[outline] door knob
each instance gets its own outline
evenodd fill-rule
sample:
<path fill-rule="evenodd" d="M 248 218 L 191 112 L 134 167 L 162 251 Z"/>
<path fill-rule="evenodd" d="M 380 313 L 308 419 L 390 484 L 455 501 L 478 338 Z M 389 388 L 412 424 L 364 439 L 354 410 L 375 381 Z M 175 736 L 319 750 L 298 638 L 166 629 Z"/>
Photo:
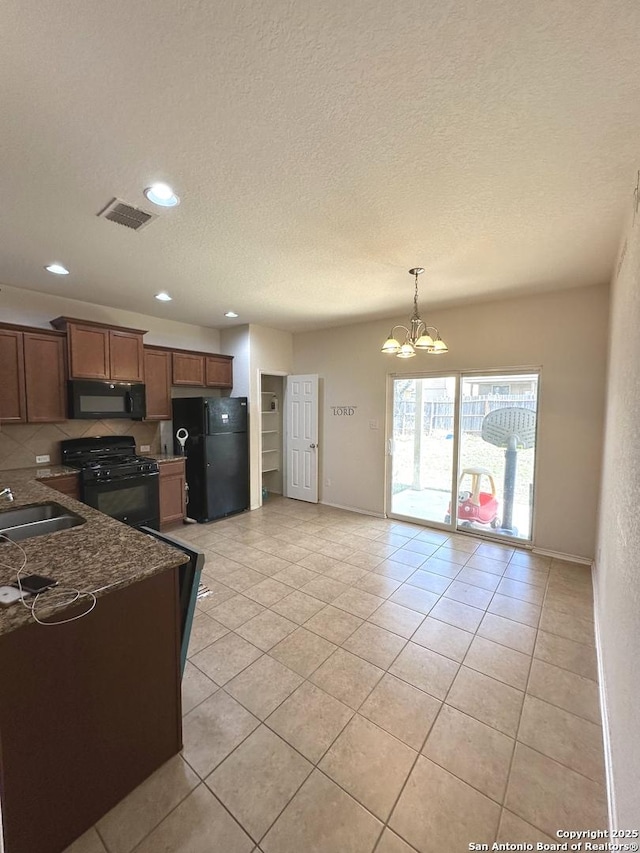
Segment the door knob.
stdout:
<path fill-rule="evenodd" d="M 315 443 L 311 443 L 313 444 L 310 444 L 310 448 L 313 449 L 317 448 Z"/>

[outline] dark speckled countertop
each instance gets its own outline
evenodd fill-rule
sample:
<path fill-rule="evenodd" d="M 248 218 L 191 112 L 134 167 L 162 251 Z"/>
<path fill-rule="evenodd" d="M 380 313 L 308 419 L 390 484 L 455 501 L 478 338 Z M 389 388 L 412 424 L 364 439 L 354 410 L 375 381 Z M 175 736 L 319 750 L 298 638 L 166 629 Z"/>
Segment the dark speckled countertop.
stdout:
<path fill-rule="evenodd" d="M 17 477 L 21 480 L 28 479 L 50 479 L 79 473 L 78 469 L 62 465 L 48 465 L 36 467 L 4 470 L 0 472 L 0 483 L 4 489 L 4 481 L 8 481 L 13 477 Z"/>
<path fill-rule="evenodd" d="M 35 503 L 57 502 L 86 519 L 85 523 L 74 528 L 19 541 L 29 560 L 23 574 L 38 574 L 53 577 L 59 582 L 57 595 L 59 601 L 62 587 L 93 592 L 99 600 L 100 596 L 187 562 L 184 554 L 92 508 L 48 487 L 37 480 L 74 473 L 74 469 L 56 466 L 46 468 L 0 471 L 0 490 L 6 486 L 10 487 L 15 498 L 14 503 L 0 497 L 0 512 Z M 14 544 L 0 544 L 0 585 L 12 584 L 23 559 L 21 552 Z M 10 607 L 0 607 L 0 636 L 32 622 L 30 612 L 18 602 Z M 38 616 L 45 619 L 54 612 L 54 607 L 47 607 L 47 592 L 38 599 Z M 57 609 L 55 618 L 64 618 L 64 610 Z"/>

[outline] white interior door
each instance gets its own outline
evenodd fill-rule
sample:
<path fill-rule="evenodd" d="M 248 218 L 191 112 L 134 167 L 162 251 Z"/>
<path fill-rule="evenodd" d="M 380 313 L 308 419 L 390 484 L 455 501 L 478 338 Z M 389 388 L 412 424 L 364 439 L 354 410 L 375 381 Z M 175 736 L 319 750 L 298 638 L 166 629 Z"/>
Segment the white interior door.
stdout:
<path fill-rule="evenodd" d="M 286 402 L 286 496 L 292 498 L 318 503 L 318 375 L 291 375 L 287 377 Z"/>

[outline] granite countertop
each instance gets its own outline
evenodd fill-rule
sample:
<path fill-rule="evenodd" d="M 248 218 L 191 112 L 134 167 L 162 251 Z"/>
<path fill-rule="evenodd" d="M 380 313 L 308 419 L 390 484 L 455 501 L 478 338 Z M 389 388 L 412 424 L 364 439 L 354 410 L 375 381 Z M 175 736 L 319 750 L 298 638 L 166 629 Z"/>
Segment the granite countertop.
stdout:
<path fill-rule="evenodd" d="M 37 479 L 46 479 L 66 476 L 79 473 L 79 469 L 63 465 L 47 465 L 35 467 L 4 470 L 0 471 L 0 482 L 8 481 L 13 477 L 19 477 L 21 480 L 34 478 Z"/>
<path fill-rule="evenodd" d="M 45 619 L 55 611 L 57 618 L 64 618 L 64 610 L 47 605 L 47 595 L 64 600 L 62 588 L 93 592 L 98 599 L 103 595 L 184 563 L 188 560 L 183 553 L 39 482 L 46 468 L 0 471 L 0 488 L 10 487 L 14 496 L 14 503 L 0 497 L 0 512 L 35 503 L 55 502 L 67 507 L 85 519 L 86 523 L 67 530 L 23 540 L 18 543 L 27 555 L 27 563 L 23 574 L 39 574 L 55 578 L 59 583 L 57 590 L 42 594 L 38 601 L 38 616 Z M 0 544 L 0 586 L 13 584 L 23 559 L 22 552 L 13 544 Z M 0 606 L 0 636 L 32 622 L 31 613 L 18 602 L 6 608 Z M 49 465 L 50 477 L 74 473 L 74 469 Z"/>
<path fill-rule="evenodd" d="M 162 454 L 148 454 L 149 458 L 155 459 L 160 463 L 166 462 L 181 461 L 185 460 L 186 457 L 184 456 L 173 454 L 164 453 Z"/>

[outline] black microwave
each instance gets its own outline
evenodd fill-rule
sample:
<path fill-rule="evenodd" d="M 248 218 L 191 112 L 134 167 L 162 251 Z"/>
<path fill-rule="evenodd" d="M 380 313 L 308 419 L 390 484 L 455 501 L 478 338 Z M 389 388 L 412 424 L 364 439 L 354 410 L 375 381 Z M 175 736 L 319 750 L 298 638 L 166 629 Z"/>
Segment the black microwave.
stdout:
<path fill-rule="evenodd" d="M 106 381 L 80 380 L 68 380 L 69 419 L 107 419 L 124 418 L 136 420 L 142 420 L 146 415 L 146 402 L 145 385 L 141 383 L 113 382 Z"/>

